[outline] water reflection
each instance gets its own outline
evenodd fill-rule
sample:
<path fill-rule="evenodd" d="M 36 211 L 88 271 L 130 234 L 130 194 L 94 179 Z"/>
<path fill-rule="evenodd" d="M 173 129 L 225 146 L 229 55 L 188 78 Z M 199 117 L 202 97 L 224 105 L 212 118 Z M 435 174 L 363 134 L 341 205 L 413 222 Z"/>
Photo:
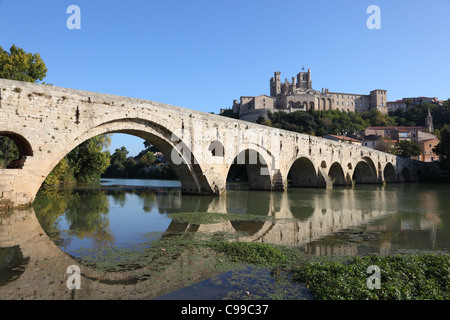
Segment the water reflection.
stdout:
<path fill-rule="evenodd" d="M 265 222 L 226 222 L 196 226 L 195 230 L 208 233 L 223 232 L 239 234 L 238 240 L 252 242 L 256 241 L 289 246 L 304 246 L 305 252 L 322 255 L 342 252 L 354 254 L 367 253 L 374 250 L 379 253 L 387 252 L 392 248 L 445 249 L 449 244 L 448 233 L 444 231 L 450 224 L 443 222 L 449 217 L 442 203 L 449 188 L 445 186 L 396 185 L 391 187 L 365 186 L 355 189 L 348 188 L 322 189 L 291 189 L 287 192 L 275 192 L 240 190 L 231 191 L 220 197 L 182 195 L 178 188 L 139 188 L 129 187 L 83 190 L 69 190 L 57 192 L 41 192 L 34 205 L 38 218 L 45 230 L 57 245 L 74 254 L 76 246 L 98 247 L 140 242 L 140 235 L 155 231 L 163 232 L 169 230 L 192 229 L 192 225 L 181 225 L 172 221 L 167 214 L 182 212 L 212 212 L 269 216 L 275 218 Z M 342 230 L 355 229 L 361 234 L 342 233 Z M 372 239 L 370 248 L 363 245 Z M 360 237 L 362 244 L 354 245 Z M 353 244 L 344 250 L 341 246 Z M 428 236 L 428 240 L 423 237 L 424 231 Z M 339 248 L 330 248 L 331 243 Z"/>
<path fill-rule="evenodd" d="M 450 186 L 416 185 L 402 185 L 386 187 L 366 186 L 355 189 L 346 188 L 324 189 L 293 189 L 283 193 L 255 192 L 243 190 L 229 191 L 225 196 L 217 197 L 184 196 L 177 188 L 115 187 L 109 185 L 102 189 L 62 190 L 55 192 L 41 192 L 32 209 L 0 214 L 0 299 L 49 299 L 74 298 L 73 293 L 68 290 L 65 282 L 67 278 L 66 269 L 69 265 L 77 264 L 76 253 L 79 248 L 98 248 L 108 246 L 119 246 L 142 241 L 142 234 L 158 231 L 164 238 L 164 233 L 179 232 L 227 233 L 234 234 L 237 241 L 261 242 L 299 247 L 306 253 L 313 255 L 353 255 L 371 253 L 385 254 L 400 249 L 419 249 L 448 250 L 450 243 L 450 216 L 447 197 Z M 85 290 L 76 293 L 78 298 L 88 299 L 149 298 L 174 290 L 166 283 L 175 283 L 179 287 L 193 279 L 202 280 L 209 275 L 205 262 L 196 260 L 187 255 L 173 260 L 166 267 L 165 279 L 156 285 L 151 277 L 143 281 L 130 281 L 134 277 L 132 273 L 99 274 L 96 270 L 83 269 L 83 281 Z M 168 214 L 177 212 L 209 212 L 249 214 L 273 217 L 265 222 L 225 222 L 213 224 L 194 225 L 172 221 Z M 188 280 L 169 281 L 192 269 L 200 270 Z"/>

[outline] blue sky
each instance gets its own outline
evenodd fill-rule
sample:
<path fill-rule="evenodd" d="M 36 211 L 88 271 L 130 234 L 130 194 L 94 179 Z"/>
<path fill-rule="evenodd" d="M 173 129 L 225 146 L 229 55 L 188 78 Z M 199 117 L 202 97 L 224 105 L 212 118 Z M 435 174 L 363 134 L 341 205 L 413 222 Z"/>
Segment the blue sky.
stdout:
<path fill-rule="evenodd" d="M 13 43 L 29 52 L 40 52 L 49 70 L 44 81 L 57 86 L 142 98 L 202 111 L 218 113 L 221 108 L 231 107 L 233 100 L 243 95 L 269 94 L 269 80 L 275 71 L 282 71 L 281 79 L 294 77 L 303 67 L 312 69 L 313 88 L 320 91 L 324 86 L 332 91 L 354 93 L 366 93 L 374 89 L 387 89 L 389 101 L 412 96 L 430 96 L 446 99 L 450 98 L 450 0 L 371 0 L 311 1 L 291 0 L 285 1 L 247 0 L 133 1 L 73 0 L 0 0 L 0 46 L 8 50 Z M 133 156 L 143 148 L 142 140 L 114 135 L 112 149 L 125 145 Z M 369 5 L 379 5 L 381 12 L 381 30 L 370 30 L 365 25 L 370 15 L 366 11 Z M 65 24 L 70 15 L 66 11 L 70 5 L 78 5 L 81 10 L 81 30 L 69 30 Z"/>

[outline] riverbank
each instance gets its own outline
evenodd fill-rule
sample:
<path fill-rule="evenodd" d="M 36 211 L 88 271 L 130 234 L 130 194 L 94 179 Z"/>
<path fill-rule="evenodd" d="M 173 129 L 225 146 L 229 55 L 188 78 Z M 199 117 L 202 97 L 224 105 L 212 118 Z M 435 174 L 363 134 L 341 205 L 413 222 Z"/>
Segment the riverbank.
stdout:
<path fill-rule="evenodd" d="M 192 290 L 197 293 L 200 287 L 209 292 L 222 292 L 215 299 L 258 300 L 298 300 L 302 299 L 333 300 L 449 300 L 450 273 L 449 254 L 444 252 L 405 252 L 383 257 L 376 255 L 361 257 L 344 256 L 313 258 L 307 256 L 295 248 L 258 242 L 243 242 L 238 240 L 239 236 L 223 233 L 212 236 L 198 232 L 191 232 L 187 229 L 181 228 L 159 238 L 157 234 L 149 235 L 149 242 L 138 247 L 118 249 L 109 249 L 98 252 L 90 251 L 82 261 L 91 267 L 104 272 L 119 272 L 127 270 L 135 270 L 137 275 L 142 267 L 145 271 L 136 279 L 153 277 L 178 257 L 195 252 L 200 260 L 209 257 L 207 268 L 216 276 L 194 284 L 190 292 L 187 286 L 163 297 L 181 299 L 191 297 Z M 225 221 L 268 221 L 268 217 L 235 214 L 201 213 L 171 213 L 171 218 L 181 225 L 189 225 L 192 230 L 197 225 L 212 224 Z M 377 266 L 380 271 L 380 289 L 368 287 L 368 280 L 371 274 L 366 271 L 371 266 Z M 204 272 L 204 266 L 200 265 L 196 269 L 188 270 L 190 274 Z M 153 266 L 151 271 L 149 265 Z"/>

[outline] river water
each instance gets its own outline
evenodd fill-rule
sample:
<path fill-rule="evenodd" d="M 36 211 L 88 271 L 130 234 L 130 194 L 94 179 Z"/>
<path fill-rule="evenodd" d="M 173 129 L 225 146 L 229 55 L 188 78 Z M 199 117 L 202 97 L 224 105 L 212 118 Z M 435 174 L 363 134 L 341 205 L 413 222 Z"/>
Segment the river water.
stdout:
<path fill-rule="evenodd" d="M 100 186 L 40 192 L 32 208 L 0 215 L 0 299 L 63 299 L 67 298 L 96 299 L 137 299 L 160 298 L 187 299 L 200 291 L 199 299 L 218 299 L 226 293 L 220 290 L 224 280 L 210 282 L 214 274 L 207 274 L 208 256 L 202 261 L 192 255 L 182 255 L 157 280 L 133 282 L 133 276 L 122 271 L 120 280 L 117 274 L 108 274 L 109 280 L 94 270 L 82 270 L 84 290 L 68 290 L 66 266 L 76 264 L 87 251 L 106 248 L 131 248 L 148 242 L 150 234 L 156 242 L 173 230 L 187 230 L 215 235 L 223 233 L 234 234 L 237 241 L 260 242 L 295 247 L 308 257 L 339 255 L 389 254 L 407 250 L 428 250 L 447 251 L 450 247 L 450 184 L 418 184 L 360 185 L 355 188 L 346 187 L 330 189 L 297 188 L 282 192 L 229 190 L 226 195 L 218 197 L 181 195 L 179 181 L 106 179 Z M 170 213 L 197 212 L 248 214 L 274 218 L 266 221 L 225 222 L 193 226 L 172 221 Z M 187 276 L 188 270 L 197 270 L 182 281 L 177 275 Z"/>

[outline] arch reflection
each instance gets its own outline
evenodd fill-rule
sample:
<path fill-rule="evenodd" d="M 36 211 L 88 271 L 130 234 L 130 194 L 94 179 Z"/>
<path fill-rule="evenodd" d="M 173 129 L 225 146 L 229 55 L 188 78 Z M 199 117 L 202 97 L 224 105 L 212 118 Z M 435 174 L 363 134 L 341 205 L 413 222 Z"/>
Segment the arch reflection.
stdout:
<path fill-rule="evenodd" d="M 413 236 L 415 244 L 419 240 L 424 248 L 439 249 L 448 245 L 450 220 L 446 211 L 446 190 L 417 185 L 395 185 L 391 187 L 367 186 L 359 188 L 325 189 L 307 188 L 295 189 L 282 193 L 239 191 L 231 191 L 221 197 L 199 197 L 182 195 L 180 190 L 163 189 L 159 190 L 136 189 L 132 190 L 96 190 L 93 194 L 91 210 L 87 209 L 88 191 L 63 191 L 53 195 L 48 193 L 34 209 L 18 211 L 10 215 L 0 215 L 0 250 L 10 261 L 14 256 L 25 262 L 22 273 L 7 277 L 7 281 L 0 282 L 0 299 L 73 299 L 65 284 L 67 266 L 80 262 L 68 254 L 64 247 L 71 244 L 65 228 L 78 237 L 94 238 L 96 245 L 109 244 L 120 239 L 116 232 L 114 219 L 117 211 L 126 210 L 126 218 L 131 219 L 137 210 L 144 216 L 156 216 L 157 220 L 148 220 L 149 232 L 156 229 L 162 235 L 154 241 L 167 237 L 179 237 L 180 243 L 194 233 L 218 236 L 224 233 L 231 235 L 230 241 L 260 242 L 298 247 L 310 254 L 358 254 L 375 251 L 379 253 L 409 246 Z M 86 291 L 75 292 L 76 298 L 93 299 L 120 298 L 149 298 L 174 289 L 162 286 L 153 290 L 155 278 L 136 279 L 134 272 L 100 272 L 94 269 L 83 268 L 83 281 Z M 200 224 L 179 222 L 171 219 L 169 214 L 175 212 L 204 212 L 228 214 L 250 214 L 268 217 L 267 221 L 258 222 L 225 220 L 219 223 Z M 355 244 L 345 245 L 333 245 L 323 240 L 355 226 L 361 230 L 381 232 L 381 236 L 368 247 Z M 205 261 L 192 259 L 189 254 L 180 253 L 164 266 L 166 279 L 182 275 L 181 265 L 188 269 L 203 268 L 198 277 L 209 277 Z M 62 215 L 71 223 L 61 228 Z M 106 231 L 110 236 L 106 242 L 101 240 Z M 126 223 L 122 223 L 120 231 L 126 230 Z M 164 221 L 159 226 L 155 221 Z"/>

